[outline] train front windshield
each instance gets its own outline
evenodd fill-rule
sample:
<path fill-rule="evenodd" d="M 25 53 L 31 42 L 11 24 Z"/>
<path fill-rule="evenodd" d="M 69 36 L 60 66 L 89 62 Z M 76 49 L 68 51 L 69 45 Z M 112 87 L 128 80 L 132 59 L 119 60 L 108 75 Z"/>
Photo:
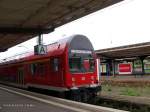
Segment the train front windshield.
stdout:
<path fill-rule="evenodd" d="M 81 73 L 90 72 L 94 72 L 95 63 L 94 59 L 91 54 L 76 54 L 78 53 L 74 54 L 76 53 L 72 54 L 69 58 L 69 64 L 70 72 L 73 73 Z"/>

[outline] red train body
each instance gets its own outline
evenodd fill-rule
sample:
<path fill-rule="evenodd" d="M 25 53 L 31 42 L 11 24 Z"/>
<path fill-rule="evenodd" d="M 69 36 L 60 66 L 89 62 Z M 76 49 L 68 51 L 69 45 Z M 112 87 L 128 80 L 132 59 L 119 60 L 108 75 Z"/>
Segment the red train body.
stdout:
<path fill-rule="evenodd" d="M 48 51 L 46 55 L 35 55 L 32 53 L 25 54 L 22 58 L 16 59 L 1 63 L 0 66 L 0 80 L 6 83 L 6 82 L 10 84 L 22 87 L 30 87 L 41 88 L 58 91 L 65 92 L 70 92 L 75 95 L 77 92 L 79 97 L 80 95 L 81 97 L 81 92 L 84 93 L 85 97 L 96 94 L 99 90 L 100 86 L 98 83 L 96 56 L 94 50 L 91 43 L 85 36 L 79 35 L 75 35 L 71 37 L 64 39 L 52 44 L 48 45 Z"/>

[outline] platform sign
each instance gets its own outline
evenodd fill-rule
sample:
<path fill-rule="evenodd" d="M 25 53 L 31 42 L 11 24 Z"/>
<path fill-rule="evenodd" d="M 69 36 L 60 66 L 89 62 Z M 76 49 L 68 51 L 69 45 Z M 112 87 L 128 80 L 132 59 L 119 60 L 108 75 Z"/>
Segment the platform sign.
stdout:
<path fill-rule="evenodd" d="M 118 68 L 119 74 L 131 74 L 132 72 L 132 67 L 131 63 L 120 63 L 122 64 L 118 64 Z"/>
<path fill-rule="evenodd" d="M 34 54 L 37 55 L 42 55 L 47 54 L 47 46 L 45 45 L 38 45 L 34 46 Z"/>

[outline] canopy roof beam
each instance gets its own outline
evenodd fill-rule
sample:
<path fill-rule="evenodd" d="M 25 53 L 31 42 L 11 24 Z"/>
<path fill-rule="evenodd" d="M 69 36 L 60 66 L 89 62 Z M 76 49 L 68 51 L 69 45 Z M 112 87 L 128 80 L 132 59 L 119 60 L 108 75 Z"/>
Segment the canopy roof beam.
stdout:
<path fill-rule="evenodd" d="M 26 28 L 12 27 L 0 27 L 0 33 L 3 34 L 39 34 L 37 35 L 42 34 L 47 34 L 54 31 L 54 28 L 53 27 L 49 28 L 39 28 L 41 27 L 37 28 Z"/>

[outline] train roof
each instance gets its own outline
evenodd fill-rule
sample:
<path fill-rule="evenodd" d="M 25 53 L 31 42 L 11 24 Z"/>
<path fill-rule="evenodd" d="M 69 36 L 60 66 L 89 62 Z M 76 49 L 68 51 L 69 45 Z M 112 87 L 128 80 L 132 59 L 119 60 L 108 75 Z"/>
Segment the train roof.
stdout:
<path fill-rule="evenodd" d="M 74 49 L 79 49 L 88 50 L 92 50 L 93 52 L 94 49 L 91 42 L 90 41 L 86 36 L 78 34 L 74 35 L 73 35 L 69 37 L 62 39 L 55 43 L 65 43 L 69 45 L 69 48 Z"/>

